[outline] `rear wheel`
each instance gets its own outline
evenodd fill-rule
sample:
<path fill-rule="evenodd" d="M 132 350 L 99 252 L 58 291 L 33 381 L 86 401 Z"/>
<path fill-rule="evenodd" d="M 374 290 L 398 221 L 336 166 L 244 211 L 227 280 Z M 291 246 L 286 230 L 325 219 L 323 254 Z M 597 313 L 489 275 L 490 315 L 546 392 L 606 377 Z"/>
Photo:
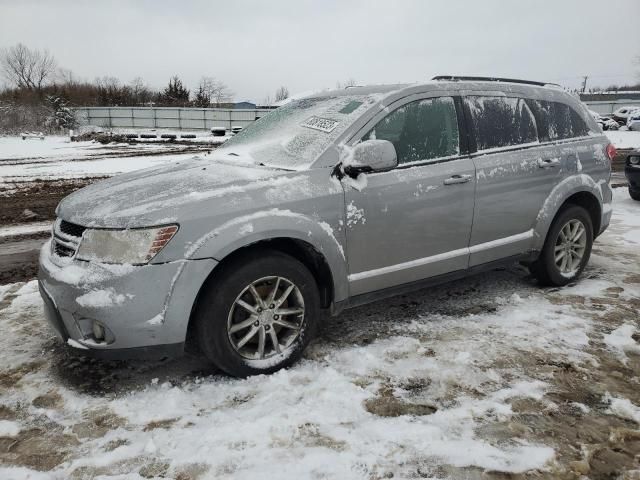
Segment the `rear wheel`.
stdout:
<path fill-rule="evenodd" d="M 530 265 L 530 270 L 542 285 L 563 286 L 576 279 L 583 271 L 589 259 L 593 242 L 593 227 L 589 213 L 582 206 L 570 205 L 561 210 L 554 220 L 550 228 L 541 253 L 538 259 Z"/>
<path fill-rule="evenodd" d="M 276 251 L 262 250 L 252 252 L 221 266 L 214 280 L 208 285 L 198 304 L 195 320 L 200 347 L 207 357 L 228 374 L 241 377 L 274 372 L 295 362 L 315 333 L 319 322 L 320 302 L 318 290 L 314 277 L 304 265 L 292 257 Z"/>
<path fill-rule="evenodd" d="M 640 201 L 640 191 L 635 191 L 630 188 L 629 189 L 629 194 L 632 199 L 638 201 Z"/>

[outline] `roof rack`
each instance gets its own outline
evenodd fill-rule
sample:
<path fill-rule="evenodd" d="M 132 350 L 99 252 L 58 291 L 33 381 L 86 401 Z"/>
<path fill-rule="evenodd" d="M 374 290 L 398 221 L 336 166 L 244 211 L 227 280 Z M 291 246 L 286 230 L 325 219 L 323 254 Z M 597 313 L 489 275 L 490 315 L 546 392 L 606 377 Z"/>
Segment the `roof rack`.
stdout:
<path fill-rule="evenodd" d="M 496 77 L 468 76 L 439 75 L 432 78 L 432 80 L 445 81 L 481 81 L 504 82 L 511 83 L 526 84 L 540 86 L 544 86 L 551 85 L 560 87 L 560 85 L 552 83 L 508 78 Z"/>

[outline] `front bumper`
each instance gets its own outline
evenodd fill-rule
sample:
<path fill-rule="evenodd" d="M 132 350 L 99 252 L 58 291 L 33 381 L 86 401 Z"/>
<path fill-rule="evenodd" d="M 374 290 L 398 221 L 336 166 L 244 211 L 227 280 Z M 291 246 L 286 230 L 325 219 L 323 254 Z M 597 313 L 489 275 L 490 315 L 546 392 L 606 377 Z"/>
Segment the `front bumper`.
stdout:
<path fill-rule="evenodd" d="M 214 259 L 186 260 L 140 266 L 107 265 L 61 258 L 51 253 L 50 242 L 46 242 L 40 253 L 39 285 L 45 308 L 45 316 L 52 327 L 67 344 L 81 352 L 103 358 L 130 358 L 174 356 L 179 355 L 183 350 L 190 314 L 200 288 L 217 263 Z M 96 321 L 105 331 L 104 339 L 96 339 L 93 332 L 93 326 Z"/>

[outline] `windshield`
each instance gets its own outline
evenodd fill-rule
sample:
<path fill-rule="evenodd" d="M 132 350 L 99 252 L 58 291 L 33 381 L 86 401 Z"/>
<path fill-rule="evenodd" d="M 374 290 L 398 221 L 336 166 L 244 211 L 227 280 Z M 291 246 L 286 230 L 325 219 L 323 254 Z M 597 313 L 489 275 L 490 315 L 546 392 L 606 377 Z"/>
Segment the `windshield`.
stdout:
<path fill-rule="evenodd" d="M 247 127 L 216 149 L 216 156 L 223 155 L 231 159 L 235 156 L 243 157 L 253 163 L 290 169 L 301 169 L 307 167 L 356 119 L 379 100 L 376 95 L 345 95 L 345 96 L 305 98 L 293 101 L 272 111 Z"/>

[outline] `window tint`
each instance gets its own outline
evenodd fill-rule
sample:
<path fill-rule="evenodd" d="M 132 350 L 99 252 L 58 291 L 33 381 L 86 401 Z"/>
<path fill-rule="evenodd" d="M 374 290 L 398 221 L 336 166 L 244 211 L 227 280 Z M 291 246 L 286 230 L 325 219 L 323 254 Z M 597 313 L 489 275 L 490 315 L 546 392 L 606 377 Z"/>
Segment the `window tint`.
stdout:
<path fill-rule="evenodd" d="M 586 123 L 579 113 L 567 105 L 559 102 L 555 102 L 535 100 L 527 100 L 536 118 L 540 140 L 545 141 L 563 139 L 588 135 L 589 129 Z"/>
<path fill-rule="evenodd" d="M 394 144 L 397 154 L 399 164 L 457 155 L 459 154 L 459 136 L 455 105 L 452 97 L 415 101 L 397 109 L 384 118 L 361 139 L 364 140 L 373 139 L 388 140 Z"/>
<path fill-rule="evenodd" d="M 474 130 L 477 150 L 483 150 L 493 148 L 530 143 L 538 141 L 535 121 L 533 115 L 523 99 L 503 97 L 491 97 L 471 96 L 464 99 L 469 109 Z"/>

